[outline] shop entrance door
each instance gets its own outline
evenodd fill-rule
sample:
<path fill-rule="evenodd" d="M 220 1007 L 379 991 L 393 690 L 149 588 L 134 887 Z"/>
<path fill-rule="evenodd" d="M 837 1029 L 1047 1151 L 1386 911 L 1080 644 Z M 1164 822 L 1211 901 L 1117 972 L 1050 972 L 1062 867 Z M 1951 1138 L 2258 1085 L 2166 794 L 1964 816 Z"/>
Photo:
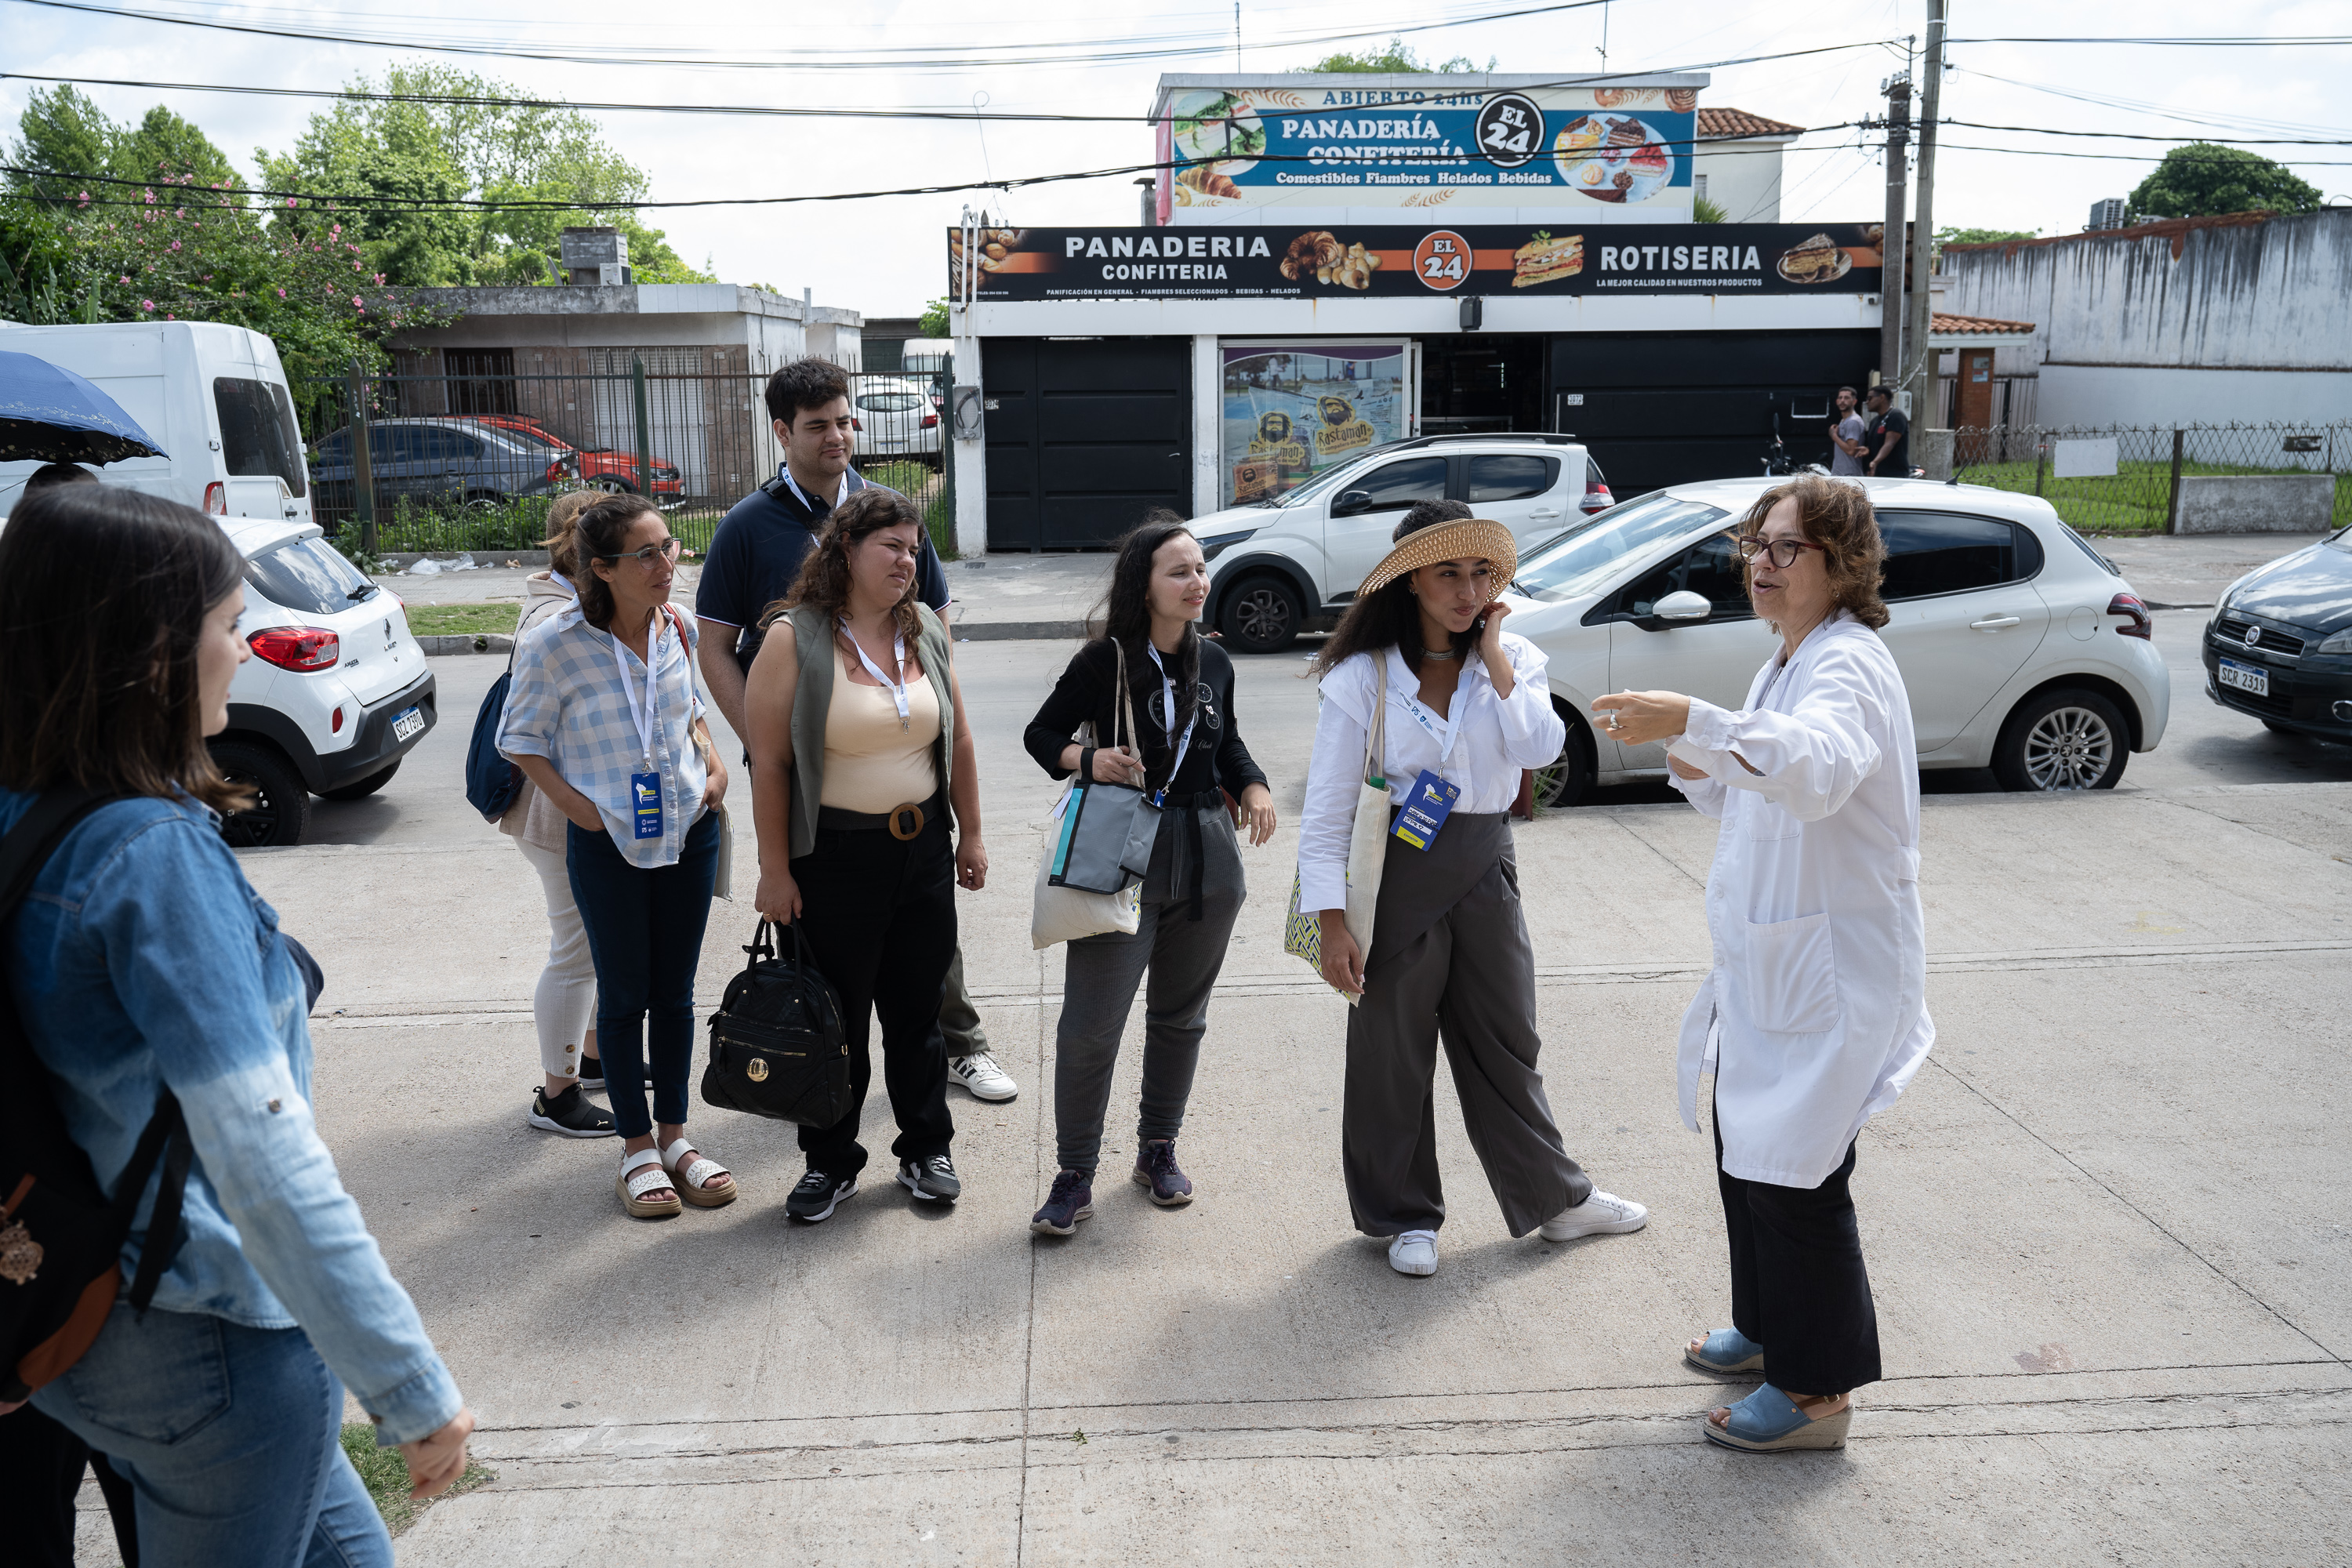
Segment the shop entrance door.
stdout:
<path fill-rule="evenodd" d="M 1435 435 L 1548 430 L 1543 394 L 1544 341 L 1535 335 L 1473 336 L 1418 339 L 1421 362 L 1420 434 Z"/>
<path fill-rule="evenodd" d="M 1085 549 L 1108 547 L 1156 506 L 1192 515 L 1191 339 L 1182 337 L 1070 339 L 989 339 L 982 342 L 988 534 L 992 550 Z"/>

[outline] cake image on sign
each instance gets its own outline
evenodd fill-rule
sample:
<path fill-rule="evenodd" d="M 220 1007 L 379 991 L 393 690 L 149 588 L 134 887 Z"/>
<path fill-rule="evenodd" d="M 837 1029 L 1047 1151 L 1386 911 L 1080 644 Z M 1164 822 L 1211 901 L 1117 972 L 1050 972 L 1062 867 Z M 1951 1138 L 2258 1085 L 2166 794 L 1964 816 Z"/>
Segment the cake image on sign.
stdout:
<path fill-rule="evenodd" d="M 1554 237 L 1547 231 L 1540 231 L 1514 252 L 1514 277 L 1511 284 L 1515 289 L 1537 286 L 1581 273 L 1583 263 L 1583 241 L 1580 234 Z"/>
<path fill-rule="evenodd" d="M 1646 201 L 1673 182 L 1675 162 L 1666 139 L 1643 121 L 1632 116 L 1590 115 L 1571 122 L 1555 138 L 1553 157 L 1559 180 L 1591 198 L 1614 204 Z"/>
<path fill-rule="evenodd" d="M 1793 283 L 1812 284 L 1834 280 L 1851 269 L 1851 259 L 1824 232 L 1810 237 L 1781 256 L 1775 266 L 1781 277 Z"/>

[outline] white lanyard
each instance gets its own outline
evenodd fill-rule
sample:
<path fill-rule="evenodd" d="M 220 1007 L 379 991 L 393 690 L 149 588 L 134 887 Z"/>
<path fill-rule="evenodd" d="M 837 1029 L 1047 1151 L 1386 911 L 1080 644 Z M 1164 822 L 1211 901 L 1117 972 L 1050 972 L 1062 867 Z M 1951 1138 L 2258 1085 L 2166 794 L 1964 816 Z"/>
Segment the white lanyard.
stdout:
<path fill-rule="evenodd" d="M 887 675 L 870 659 L 849 629 L 849 619 L 844 616 L 840 623 L 865 669 L 892 696 L 903 731 L 909 730 L 909 704 L 907 683 L 895 677 L 903 670 L 905 659 L 903 636 L 893 634 L 894 669 Z"/>
<path fill-rule="evenodd" d="M 784 480 L 803 504 L 821 519 L 844 500 L 849 492 L 847 471 L 842 478 L 841 486 L 832 507 L 819 507 L 815 500 L 800 487 L 786 466 L 783 471 Z"/>
<path fill-rule="evenodd" d="M 1154 800 L 1163 799 L 1181 767 L 1199 719 L 1197 705 L 1179 741 L 1173 731 L 1173 717 L 1175 707 L 1172 680 L 1167 673 L 1157 647 L 1147 640 L 1146 647 L 1161 677 L 1163 690 L 1163 732 L 1169 743 L 1174 748 L 1175 755 L 1164 785 Z"/>
<path fill-rule="evenodd" d="M 657 692 L 660 636 L 666 617 L 656 610 L 648 636 L 647 679 L 645 703 L 640 710 L 624 643 L 616 634 L 610 634 L 615 651 L 616 663 L 625 703 L 636 725 L 647 766 L 653 763 L 653 737 L 658 722 Z"/>
<path fill-rule="evenodd" d="M 1441 728 L 1423 704 L 1408 691 L 1400 690 L 1399 695 L 1404 699 L 1408 713 L 1424 731 L 1439 742 L 1440 749 L 1436 770 L 1441 775 L 1459 734 L 1461 715 L 1467 697 L 1461 688 L 1468 682 L 1458 676 L 1454 701 L 1449 705 L 1450 710 Z"/>

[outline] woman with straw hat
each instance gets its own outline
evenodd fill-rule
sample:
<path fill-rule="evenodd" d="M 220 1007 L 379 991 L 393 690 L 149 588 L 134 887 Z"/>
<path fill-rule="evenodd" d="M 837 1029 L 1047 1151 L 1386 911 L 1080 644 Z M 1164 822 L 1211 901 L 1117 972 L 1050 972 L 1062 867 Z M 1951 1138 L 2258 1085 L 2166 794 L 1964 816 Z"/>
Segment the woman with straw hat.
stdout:
<path fill-rule="evenodd" d="M 1319 914 L 1323 976 L 1357 1004 L 1349 1018 L 1342 1130 L 1342 1162 L 1355 1225 L 1364 1235 L 1388 1238 L 1391 1266 L 1407 1276 L 1432 1275 L 1444 1209 L 1435 1152 L 1433 1080 L 1442 1037 L 1471 1139 L 1513 1237 L 1538 1229 L 1548 1241 L 1641 1229 L 1646 1209 L 1598 1190 L 1563 1147 L 1538 1073 L 1532 954 L 1521 910 L 1508 816 L 1523 769 L 1549 765 L 1564 742 L 1564 725 L 1549 699 L 1545 657 L 1532 643 L 1500 629 L 1511 608 L 1497 598 L 1517 571 L 1516 542 L 1502 523 L 1472 518 L 1461 503 L 1433 502 L 1412 509 L 1311 669 L 1321 677 L 1322 700 L 1301 822 L 1298 909 Z M 1345 925 L 1349 839 L 1363 767 L 1376 724 L 1382 738 L 1374 768 L 1398 812 L 1388 837 L 1369 954 Z"/>

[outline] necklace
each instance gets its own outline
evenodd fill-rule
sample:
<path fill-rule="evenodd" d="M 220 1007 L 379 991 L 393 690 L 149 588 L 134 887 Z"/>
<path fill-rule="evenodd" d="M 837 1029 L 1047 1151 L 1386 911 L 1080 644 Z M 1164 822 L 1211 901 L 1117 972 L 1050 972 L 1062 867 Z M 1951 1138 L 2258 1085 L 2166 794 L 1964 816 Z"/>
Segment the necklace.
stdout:
<path fill-rule="evenodd" d="M 1460 657 L 1460 649 L 1450 649 L 1441 652 L 1423 648 L 1419 652 L 1419 659 L 1450 660 Z"/>

